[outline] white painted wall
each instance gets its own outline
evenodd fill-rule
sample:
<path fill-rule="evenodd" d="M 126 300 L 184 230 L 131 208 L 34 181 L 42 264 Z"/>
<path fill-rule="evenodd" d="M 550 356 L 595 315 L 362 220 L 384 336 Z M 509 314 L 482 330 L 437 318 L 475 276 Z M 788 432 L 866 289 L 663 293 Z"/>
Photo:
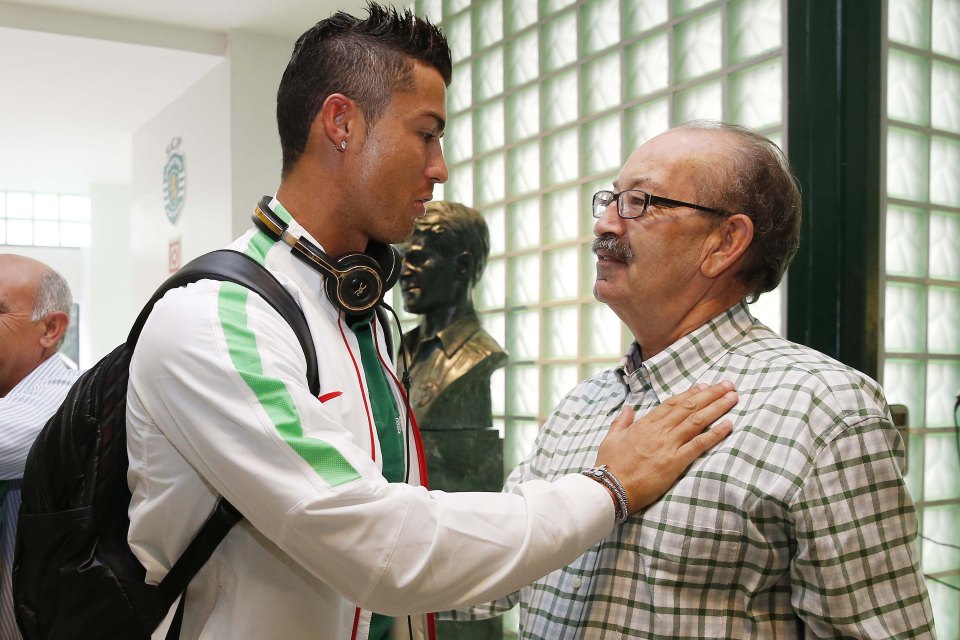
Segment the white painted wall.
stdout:
<path fill-rule="evenodd" d="M 157 286 L 169 275 L 168 256 L 171 241 L 180 238 L 182 243 L 182 264 L 205 252 L 222 247 L 231 240 L 231 166 L 229 64 L 222 62 L 133 134 L 132 149 L 132 199 L 131 242 L 132 306 L 138 310 L 148 299 Z M 166 217 L 164 201 L 164 168 L 168 160 L 167 147 L 178 136 L 181 140 L 179 150 L 184 156 L 186 191 L 183 211 L 175 224 Z"/>
<path fill-rule="evenodd" d="M 85 339 L 90 345 L 91 359 L 80 363 L 85 368 L 96 362 L 124 340 L 135 318 L 135 311 L 132 301 L 132 282 L 130 265 L 132 260 L 131 237 L 131 190 L 128 185 L 106 184 L 95 184 L 90 186 L 91 210 L 91 245 L 88 264 L 89 276 L 88 298 L 90 302 L 86 316 L 91 322 L 85 327 L 89 330 L 81 334 L 81 346 Z"/>
<path fill-rule="evenodd" d="M 276 92 L 283 72 L 292 51 L 295 39 L 279 38 L 232 31 L 228 37 L 228 54 L 230 66 L 232 191 L 234 204 L 232 223 L 232 234 L 237 237 L 250 227 L 253 208 L 263 195 L 274 194 L 280 182 L 281 154 L 276 122 Z"/>

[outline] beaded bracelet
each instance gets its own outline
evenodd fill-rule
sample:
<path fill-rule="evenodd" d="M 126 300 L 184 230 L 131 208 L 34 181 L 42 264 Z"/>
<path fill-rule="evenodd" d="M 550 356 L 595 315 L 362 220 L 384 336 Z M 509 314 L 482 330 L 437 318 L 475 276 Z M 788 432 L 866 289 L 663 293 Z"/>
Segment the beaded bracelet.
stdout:
<path fill-rule="evenodd" d="M 615 507 L 615 522 L 618 524 L 625 522 L 629 515 L 629 511 L 627 495 L 620 482 L 608 468 L 605 464 L 597 467 L 582 471 L 582 474 L 600 483 L 607 488 L 614 494 L 617 503 Z"/>

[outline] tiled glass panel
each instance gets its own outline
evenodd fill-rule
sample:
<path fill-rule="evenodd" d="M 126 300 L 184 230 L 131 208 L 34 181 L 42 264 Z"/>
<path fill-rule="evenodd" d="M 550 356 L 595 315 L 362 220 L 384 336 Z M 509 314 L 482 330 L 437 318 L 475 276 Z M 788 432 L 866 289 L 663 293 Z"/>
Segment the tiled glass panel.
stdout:
<path fill-rule="evenodd" d="M 675 14 L 681 14 L 689 12 L 699 8 L 711 2 L 713 0 L 672 0 L 673 10 Z"/>
<path fill-rule="evenodd" d="M 540 259 L 538 254 L 531 254 L 510 259 L 508 300 L 511 305 L 519 305 L 536 304 L 540 298 Z"/>
<path fill-rule="evenodd" d="M 889 52 L 887 88 L 887 108 L 890 117 L 917 124 L 924 125 L 928 123 L 929 108 L 926 102 L 929 95 L 929 84 L 930 72 L 928 59 L 893 49 Z"/>
<path fill-rule="evenodd" d="M 544 82 L 543 99 L 542 109 L 544 113 L 546 127 L 553 127 L 574 121 L 577 117 L 577 101 L 578 91 L 575 71 L 570 71 L 561 75 L 549 79 Z"/>
<path fill-rule="evenodd" d="M 781 23 L 780 0 L 736 0 L 730 3 L 728 11 L 728 28 L 730 32 L 730 46 L 731 62 L 737 62 L 779 48 L 781 44 Z"/>
<path fill-rule="evenodd" d="M 508 208 L 508 247 L 512 250 L 519 250 L 532 247 L 536 247 L 539 243 L 540 217 L 539 203 L 537 199 L 529 199 L 511 204 Z"/>
<path fill-rule="evenodd" d="M 960 288 L 931 287 L 928 292 L 928 306 L 927 349 L 931 353 L 960 355 Z"/>
<path fill-rule="evenodd" d="M 507 192 L 513 195 L 522 194 L 537 190 L 540 185 L 540 151 L 538 143 L 534 142 L 514 149 L 509 152 L 508 171 L 509 188 Z"/>
<path fill-rule="evenodd" d="M 782 292 L 783 282 L 779 287 L 772 291 L 762 294 L 757 301 L 749 304 L 750 313 L 761 322 L 776 332 L 781 333 L 781 328 L 783 325 L 783 294 Z"/>
<path fill-rule="evenodd" d="M 34 223 L 33 233 L 34 235 L 33 244 L 37 246 L 58 246 L 60 243 L 60 227 L 57 221 L 39 220 Z"/>
<path fill-rule="evenodd" d="M 436 23 L 440 21 L 443 15 L 442 8 L 443 3 L 442 0 L 418 0 L 416 4 L 416 11 L 417 15 L 428 18 L 431 22 Z"/>
<path fill-rule="evenodd" d="M 448 89 L 447 98 L 447 106 L 450 113 L 455 113 L 463 110 L 469 107 L 472 102 L 472 73 L 470 63 L 455 66 L 453 70 L 453 79 Z"/>
<path fill-rule="evenodd" d="M 475 294 L 475 301 L 480 309 L 488 309 L 501 308 L 505 306 L 505 261 L 501 259 L 490 259 L 488 263 L 484 274 L 477 287 Z"/>
<path fill-rule="evenodd" d="M 508 63 L 507 74 L 508 82 L 512 87 L 535 79 L 539 71 L 539 44 L 537 31 L 533 30 L 525 34 L 507 45 L 507 57 Z"/>
<path fill-rule="evenodd" d="M 930 37 L 930 0 L 888 0 L 888 38 L 893 41 L 919 48 L 927 48 Z"/>
<path fill-rule="evenodd" d="M 539 354 L 540 324 L 540 318 L 538 310 L 530 311 L 513 311 L 508 313 L 507 322 L 508 326 L 507 337 L 507 349 L 511 355 L 511 361 L 516 362 L 536 360 Z"/>
<path fill-rule="evenodd" d="M 471 51 L 471 19 L 470 12 L 464 12 L 445 21 L 444 28 L 451 51 L 452 58 L 455 63 L 461 61 L 470 55 Z"/>
<path fill-rule="evenodd" d="M 677 124 L 695 119 L 704 118 L 722 120 L 723 106 L 722 84 L 718 81 L 714 81 L 678 94 L 676 98 L 676 116 L 673 123 Z"/>
<path fill-rule="evenodd" d="M 505 253 L 506 245 L 505 222 L 505 211 L 503 207 L 490 207 L 483 210 L 482 214 L 487 224 L 490 238 L 490 255 L 495 256 Z"/>
<path fill-rule="evenodd" d="M 477 171 L 476 175 L 478 200 L 477 204 L 481 209 L 483 205 L 504 199 L 504 187 L 505 175 L 504 158 L 503 153 L 480 160 L 477 164 Z"/>
<path fill-rule="evenodd" d="M 620 81 L 621 76 L 620 65 L 620 56 L 618 52 L 599 59 L 586 65 L 581 76 L 583 88 L 582 92 L 584 109 L 585 113 L 594 113 L 612 108 L 621 102 Z"/>
<path fill-rule="evenodd" d="M 929 362 L 927 369 L 926 426 L 931 427 L 949 427 L 954 426 L 954 413 L 953 409 L 957 392 L 960 387 L 960 360 L 938 360 Z M 954 497 L 960 498 L 960 494 Z"/>
<path fill-rule="evenodd" d="M 931 141 L 930 146 L 930 202 L 938 204 L 960 207 L 960 142 L 940 136 L 934 136 Z"/>
<path fill-rule="evenodd" d="M 541 404 L 541 414 L 549 415 L 567 393 L 571 391 L 579 380 L 579 372 L 576 364 L 568 365 L 552 365 L 544 369 L 544 383 L 543 396 Z"/>
<path fill-rule="evenodd" d="M 29 219 L 33 217 L 33 196 L 31 193 L 11 192 L 6 193 L 6 202 L 7 218 Z"/>
<path fill-rule="evenodd" d="M 544 256 L 545 268 L 545 283 L 546 289 L 544 293 L 546 299 L 551 300 L 576 298 L 577 292 L 577 260 L 578 252 L 576 247 L 566 247 L 547 252 Z M 561 355 L 557 352 L 552 355 Z M 568 325 L 568 328 L 576 325 L 572 325 Z"/>
<path fill-rule="evenodd" d="M 960 65 L 950 64 L 934 61 L 932 65 L 931 88 L 930 92 L 931 106 L 931 123 L 934 128 L 960 133 Z"/>
<path fill-rule="evenodd" d="M 892 197 L 920 200 L 925 200 L 928 192 L 927 170 L 928 164 L 927 139 L 921 134 L 891 126 L 887 133 L 887 193 Z"/>
<path fill-rule="evenodd" d="M 550 308 L 545 311 L 546 326 L 544 336 L 547 355 L 554 358 L 575 358 L 578 350 L 577 336 L 578 332 L 578 310 L 576 306 L 556 307 Z"/>
<path fill-rule="evenodd" d="M 578 134 L 577 129 L 570 129 L 549 137 L 544 142 L 544 149 L 543 164 L 547 170 L 545 176 L 549 185 L 576 179 L 578 175 Z"/>
<path fill-rule="evenodd" d="M 507 403 L 508 413 L 512 415 L 529 416 L 537 416 L 539 407 L 539 368 L 534 365 L 508 365 L 507 372 L 507 384 L 511 392 L 508 396 Z"/>
<path fill-rule="evenodd" d="M 960 59 L 960 3 L 956 0 L 932 0 L 932 25 L 931 48 L 934 52 Z"/>
<path fill-rule="evenodd" d="M 583 56 L 591 54 L 616 44 L 619 37 L 620 9 L 620 2 L 616 0 L 596 0 L 583 6 L 580 21 L 581 44 Z"/>
<path fill-rule="evenodd" d="M 926 400 L 925 396 L 926 382 L 926 366 L 922 360 L 890 358 L 884 360 L 883 376 L 885 393 L 889 404 L 903 404 L 908 407 L 911 425 L 916 427 L 925 423 Z"/>
<path fill-rule="evenodd" d="M 537 10 L 537 2 L 529 0 L 505 0 L 505 8 L 507 28 L 511 33 L 517 32 L 535 23 L 538 19 Z"/>
<path fill-rule="evenodd" d="M 888 274 L 921 277 L 926 276 L 927 256 L 927 229 L 926 216 L 922 210 L 895 206 L 891 206 L 887 208 L 886 223 L 886 270 Z M 931 241 L 936 236 L 931 235 Z"/>
<path fill-rule="evenodd" d="M 494 44 L 503 39 L 503 10 L 501 0 L 489 0 L 475 5 L 475 25 L 476 31 L 474 40 L 476 49 L 482 49 Z"/>
<path fill-rule="evenodd" d="M 508 101 L 508 132 L 511 140 L 520 140 L 534 135 L 539 132 L 539 86 L 532 86 L 509 96 Z"/>
<path fill-rule="evenodd" d="M 558 11 L 575 3 L 576 0 L 542 0 L 544 9 L 544 14 L 549 14 Z"/>
<path fill-rule="evenodd" d="M 958 458 L 954 434 L 928 434 L 926 438 L 924 470 L 925 474 L 924 487 L 924 498 L 929 501 L 950 499 L 960 497 L 960 462 Z"/>
<path fill-rule="evenodd" d="M 9 218 L 7 219 L 7 243 L 13 245 L 34 245 L 33 228 L 33 221 Z"/>
<path fill-rule="evenodd" d="M 924 567 L 927 572 L 946 571 L 960 567 L 960 549 L 955 548 L 956 532 L 960 530 L 960 509 L 955 505 L 928 507 L 924 509 L 922 524 L 924 535 L 931 539 L 923 541 L 923 549 Z M 938 443 L 946 449 L 956 450 L 953 443 L 945 442 L 941 436 Z M 939 635 L 944 633 L 937 618 Z M 932 442 L 928 438 L 928 451 Z M 941 541 L 948 544 L 936 544 Z M 947 546 L 953 543 L 954 547 Z"/>
<path fill-rule="evenodd" d="M 782 64 L 779 58 L 731 75 L 730 80 L 730 95 L 732 121 L 758 130 L 781 122 L 783 109 L 782 74 Z"/>
<path fill-rule="evenodd" d="M 930 216 L 930 277 L 949 280 L 960 280 L 960 215 L 956 214 L 935 211 Z"/>
<path fill-rule="evenodd" d="M 504 459 L 505 469 L 513 470 L 533 448 L 539 429 L 539 422 L 535 420 L 510 420 L 506 424 L 504 443 Z"/>
<path fill-rule="evenodd" d="M 586 157 L 586 163 L 585 170 L 588 175 L 605 171 L 617 171 L 622 164 L 621 145 L 620 118 L 619 114 L 614 114 L 602 119 L 588 124 L 585 128 L 584 141 L 584 153 Z"/>
<path fill-rule="evenodd" d="M 444 0 L 445 4 L 444 8 L 445 16 L 450 16 L 463 10 L 468 8 L 471 4 L 471 0 Z"/>
<path fill-rule="evenodd" d="M 923 329 L 926 325 L 925 300 L 924 289 L 920 286 L 904 283 L 890 283 L 886 289 L 885 330 L 885 343 L 887 351 L 916 353 L 924 350 Z"/>
<path fill-rule="evenodd" d="M 502 368 L 495 371 L 491 376 L 491 408 L 493 415 L 504 415 L 506 412 L 506 406 L 505 402 L 506 394 L 506 389 L 505 385 L 506 381 L 505 369 Z M 505 329 L 504 314 L 495 314 L 482 317 L 484 328 L 497 340 L 500 345 L 506 345 L 505 333 L 501 333 L 499 337 L 494 334 L 489 325 L 488 321 L 493 318 L 498 319 L 501 329 Z M 512 466 L 507 469 L 512 471 Z"/>
<path fill-rule="evenodd" d="M 557 242 L 577 238 L 579 227 L 579 221 L 582 215 L 588 215 L 584 212 L 578 197 L 577 188 L 568 188 L 560 191 L 554 191 L 546 196 L 544 210 L 543 209 L 545 239 L 549 242 Z"/>
<path fill-rule="evenodd" d="M 575 12 L 569 12 L 543 25 L 541 40 L 541 58 L 542 66 L 545 71 L 552 71 L 576 61 L 577 51 L 575 44 L 577 40 L 577 21 Z"/>
<path fill-rule="evenodd" d="M 647 32 L 667 22 L 669 16 L 668 9 L 668 0 L 645 0 L 638 2 L 626 2 L 624 20 L 628 36 Z"/>
<path fill-rule="evenodd" d="M 722 62 L 722 38 L 721 15 L 718 10 L 702 17 L 678 24 L 674 31 L 673 56 L 676 61 L 676 77 L 678 81 L 686 81 L 720 69 Z"/>
<path fill-rule="evenodd" d="M 447 126 L 444 145 L 444 152 L 448 163 L 453 164 L 469 159 L 473 156 L 472 116 L 468 113 L 450 118 Z"/>
<path fill-rule="evenodd" d="M 627 74 L 627 82 L 626 93 L 629 98 L 633 98 L 648 94 L 665 89 L 669 82 L 669 68 L 670 62 L 668 45 L 669 41 L 666 31 L 660 31 L 628 48 L 625 55 Z"/>
<path fill-rule="evenodd" d="M 474 66 L 474 101 L 482 101 L 502 93 L 504 89 L 503 68 L 503 48 L 498 48 L 476 59 Z"/>
<path fill-rule="evenodd" d="M 663 132 L 670 126 L 669 111 L 669 102 L 666 98 L 649 102 L 629 110 L 626 114 L 628 149 L 626 156 L 646 141 Z"/>
<path fill-rule="evenodd" d="M 622 324 L 616 314 L 603 304 L 596 302 L 584 306 L 583 339 L 585 354 L 615 357 L 622 355 L 621 340 L 621 330 Z"/>
<path fill-rule="evenodd" d="M 55 220 L 59 218 L 59 196 L 50 194 L 35 194 L 33 200 L 33 214 L 35 219 L 42 220 Z"/>

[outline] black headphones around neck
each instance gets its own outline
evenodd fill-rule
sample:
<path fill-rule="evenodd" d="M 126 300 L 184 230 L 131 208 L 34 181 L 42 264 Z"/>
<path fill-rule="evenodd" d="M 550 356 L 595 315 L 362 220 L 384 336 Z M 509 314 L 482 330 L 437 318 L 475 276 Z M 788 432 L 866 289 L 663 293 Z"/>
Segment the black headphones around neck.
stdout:
<path fill-rule="evenodd" d="M 282 240 L 291 246 L 292 254 L 324 275 L 324 289 L 329 300 L 339 309 L 348 314 L 362 314 L 383 303 L 384 294 L 397 282 L 402 264 L 402 256 L 393 246 L 370 240 L 364 253 L 352 252 L 335 259 L 331 257 L 310 241 L 302 237 L 297 237 L 288 232 L 288 225 L 270 208 L 271 196 L 264 196 L 255 209 L 252 218 L 258 228 L 276 241 Z"/>

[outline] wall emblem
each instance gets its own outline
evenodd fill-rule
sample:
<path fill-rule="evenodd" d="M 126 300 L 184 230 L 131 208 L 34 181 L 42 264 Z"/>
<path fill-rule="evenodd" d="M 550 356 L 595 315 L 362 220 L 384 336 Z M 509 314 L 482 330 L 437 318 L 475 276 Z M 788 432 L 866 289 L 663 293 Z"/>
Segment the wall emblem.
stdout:
<path fill-rule="evenodd" d="M 170 222 L 175 225 L 178 221 L 183 210 L 187 186 L 184 155 L 180 150 L 181 137 L 174 137 L 166 148 L 167 160 L 164 170 L 163 181 L 164 202 L 166 215 Z"/>

